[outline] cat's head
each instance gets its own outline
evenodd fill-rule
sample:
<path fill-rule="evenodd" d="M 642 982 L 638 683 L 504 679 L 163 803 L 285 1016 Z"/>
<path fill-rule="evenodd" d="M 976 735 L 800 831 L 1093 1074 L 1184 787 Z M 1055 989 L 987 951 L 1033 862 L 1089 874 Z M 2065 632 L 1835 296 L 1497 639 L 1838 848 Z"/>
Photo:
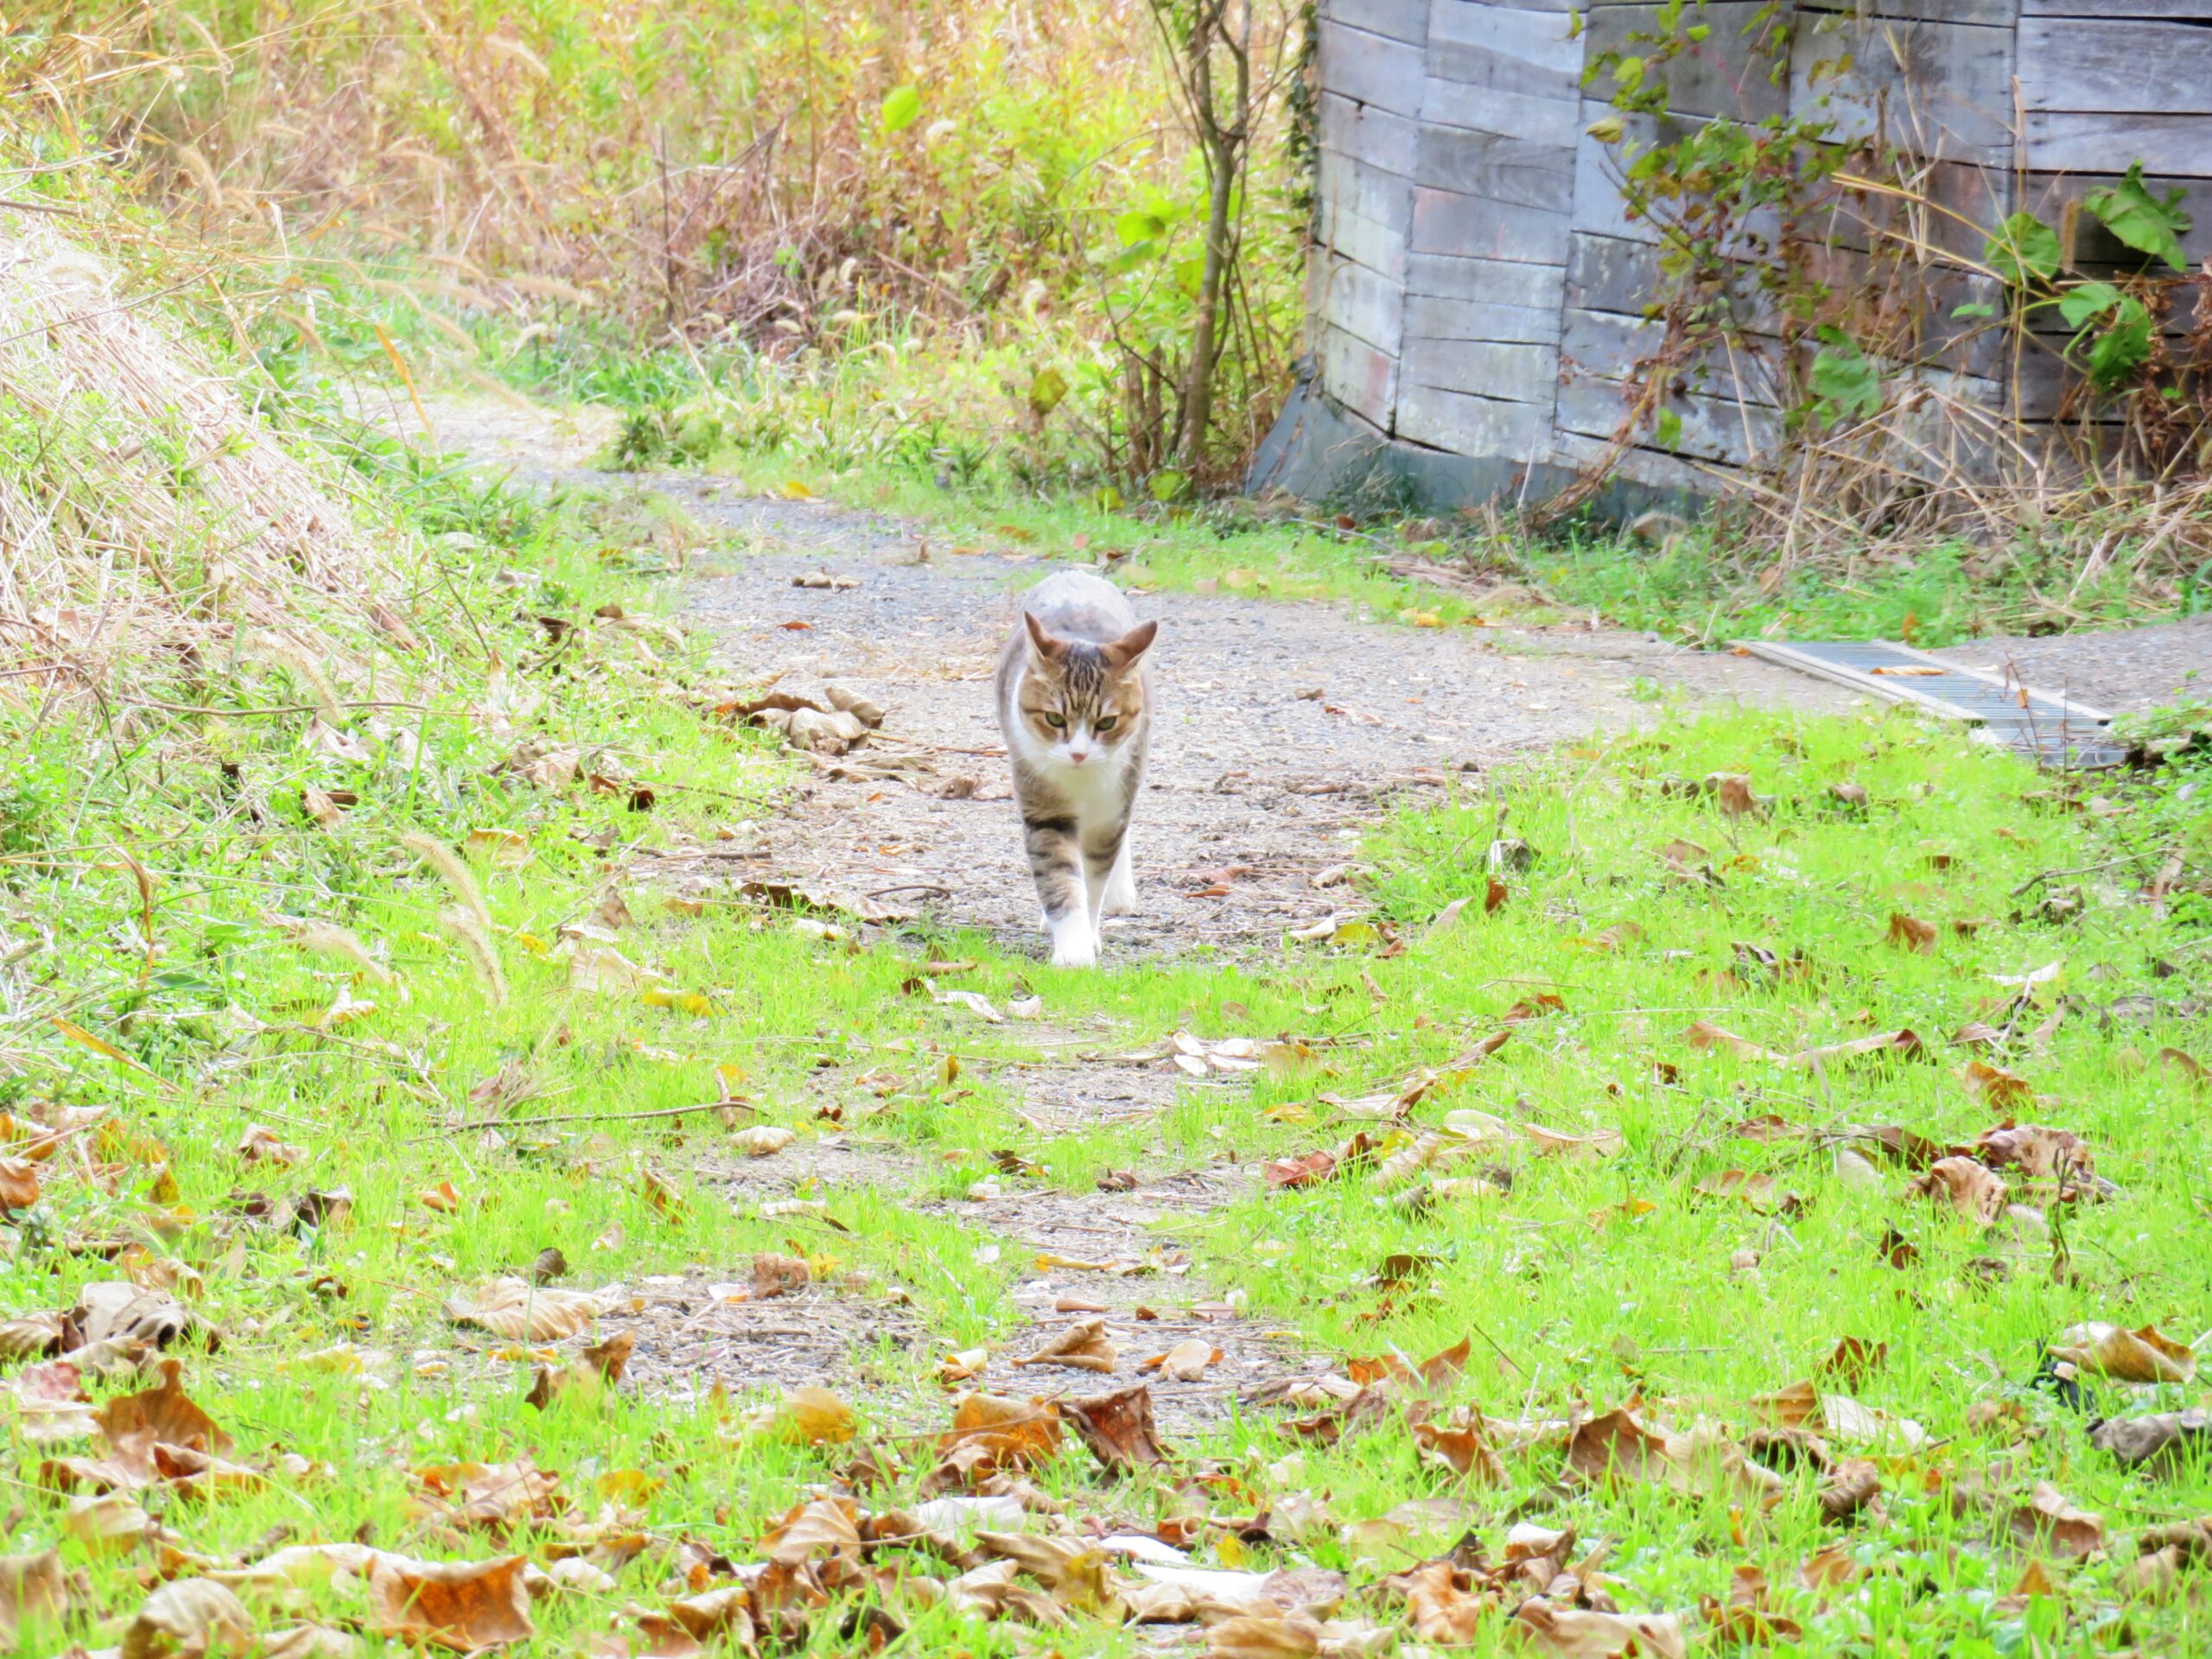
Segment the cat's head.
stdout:
<path fill-rule="evenodd" d="M 1024 727 L 1052 761 L 1076 766 L 1103 763 L 1136 731 L 1145 710 L 1145 683 L 1137 665 L 1158 632 L 1156 621 L 1146 621 L 1116 639 L 1102 644 L 1060 637 L 1049 632 L 1032 613 L 1023 613 L 1030 644 L 1014 697 Z"/>

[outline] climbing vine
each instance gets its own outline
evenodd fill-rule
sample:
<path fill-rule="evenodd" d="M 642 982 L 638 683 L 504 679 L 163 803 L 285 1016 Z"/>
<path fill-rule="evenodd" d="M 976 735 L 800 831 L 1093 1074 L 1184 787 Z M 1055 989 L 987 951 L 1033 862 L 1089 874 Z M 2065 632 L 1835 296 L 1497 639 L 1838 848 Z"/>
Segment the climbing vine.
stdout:
<path fill-rule="evenodd" d="M 1675 117 L 1672 82 L 1688 58 L 1711 55 L 1717 23 L 1702 0 L 1667 0 L 1618 46 L 1587 54 L 1585 88 L 1611 107 L 1588 130 L 1614 151 L 1625 213 L 1656 236 L 1658 283 L 1644 314 L 1665 329 L 1628 382 L 1628 410 L 1614 451 L 1635 442 L 1679 448 L 1683 422 L 1670 401 L 1716 375 L 1760 377 L 1758 400 L 1779 410 L 1783 433 L 1821 442 L 1918 406 L 1948 366 L 1980 363 L 1986 376 L 2053 344 L 2071 372 L 2061 416 L 2107 419 L 2120 404 L 2136 458 L 2168 462 L 2201 424 L 2201 372 L 2174 361 L 2159 327 L 2187 270 L 2181 242 L 2191 228 L 2180 191 L 2154 192 L 2137 163 L 2120 181 L 2088 192 L 2057 226 L 2025 210 L 1977 230 L 1932 196 L 1930 164 L 1881 131 L 1846 136 L 1836 91 L 1855 69 L 1849 17 L 1799 14 L 1784 0 L 1769 0 L 1739 25 L 1752 73 L 1788 86 L 1794 54 L 1801 78 L 1790 112 L 1756 121 Z M 2084 273 L 2073 255 L 2083 220 L 2101 226 L 2140 260 L 2136 268 Z M 1910 125 L 1891 108 L 1887 125 Z"/>

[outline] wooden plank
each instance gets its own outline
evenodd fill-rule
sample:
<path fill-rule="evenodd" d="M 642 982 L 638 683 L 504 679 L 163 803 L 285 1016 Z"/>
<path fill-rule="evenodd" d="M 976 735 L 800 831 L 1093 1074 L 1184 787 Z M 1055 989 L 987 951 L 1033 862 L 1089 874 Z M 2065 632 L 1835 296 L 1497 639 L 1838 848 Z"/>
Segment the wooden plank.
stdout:
<path fill-rule="evenodd" d="M 1560 467 L 1580 469 L 1610 462 L 1610 476 L 1657 490 L 1710 496 L 1723 491 L 1737 470 L 1719 464 L 1692 462 L 1656 448 L 1631 445 L 1614 454 L 1605 438 L 1561 430 L 1552 435 L 1552 457 Z"/>
<path fill-rule="evenodd" d="M 1886 137 L 1937 159 L 1999 167 L 2009 162 L 2012 149 L 2013 35 L 2010 29 L 1964 23 L 1878 19 L 1834 29 L 1801 25 L 1792 39 L 1789 105 L 1797 113 L 1834 122 L 1836 137 L 1847 143 L 1872 136 L 1886 123 Z M 1834 67 L 1848 57 L 1851 67 L 1838 74 Z"/>
<path fill-rule="evenodd" d="M 2020 11 L 2023 18 L 2054 16 L 2105 16 L 2116 14 L 2132 17 L 2165 19 L 2186 22 L 2212 22 L 2212 0 L 2021 0 Z"/>
<path fill-rule="evenodd" d="M 1405 231 L 1378 224 L 1348 209 L 1325 195 L 1316 203 L 1315 247 L 1355 262 L 1397 285 L 1404 284 L 1408 258 Z"/>
<path fill-rule="evenodd" d="M 1665 339 L 1664 323 L 1625 315 L 1569 308 L 1563 312 L 1559 350 L 1568 372 L 1620 380 L 1632 373 L 1639 361 L 1656 353 Z"/>
<path fill-rule="evenodd" d="M 1415 173 L 1421 130 L 1416 120 L 1325 91 L 1320 98 L 1318 116 L 1318 137 L 1322 148 L 1409 180 Z"/>
<path fill-rule="evenodd" d="M 1395 357 L 1325 323 L 1319 327 L 1316 346 L 1317 378 L 1324 391 L 1384 432 L 1388 431 L 1399 391 Z"/>
<path fill-rule="evenodd" d="M 2175 113 L 2202 99 L 2212 77 L 2212 31 L 2189 23 L 2090 17 L 2025 19 L 2018 28 L 2018 70 L 2023 108 L 2031 111 L 2086 111 L 2160 114 Z"/>
<path fill-rule="evenodd" d="M 1568 214 L 1496 202 L 1432 188 L 1416 188 L 1414 194 L 1411 251 L 1565 266 L 1570 218 Z"/>
<path fill-rule="evenodd" d="M 1344 97 L 1409 118 L 1421 116 L 1424 55 L 1421 48 L 1324 19 L 1319 22 L 1316 60 L 1319 84 Z"/>
<path fill-rule="evenodd" d="M 1560 358 L 1556 345 L 1548 341 L 1535 343 L 1459 340 L 1421 340 L 1408 335 L 1400 355 L 1402 385 L 1429 386 L 1527 404 L 1548 404 L 1557 384 Z"/>
<path fill-rule="evenodd" d="M 1691 45 L 1662 67 L 1669 88 L 1666 107 L 1679 113 L 1731 118 L 1753 123 L 1787 112 L 1787 88 L 1773 84 L 1771 59 L 1754 50 L 1755 39 L 1743 32 L 1770 10 L 1762 0 L 1709 0 L 1681 21 L 1707 27 L 1710 32 L 1703 41 Z M 1588 14 L 1586 50 L 1592 61 L 1608 50 L 1631 56 L 1647 54 L 1650 48 L 1630 39 L 1631 35 L 1658 33 L 1661 7 L 1654 3 L 1598 6 Z M 1614 89 L 1608 77 L 1602 77 L 1589 88 L 1593 94 L 1609 98 Z"/>
<path fill-rule="evenodd" d="M 1409 180 L 1332 150 L 1323 149 L 1317 161 L 1317 190 L 1320 196 L 1376 223 L 1403 233 L 1410 228 L 1412 213 L 1412 187 Z"/>
<path fill-rule="evenodd" d="M 1572 206 L 1574 186 L 1574 151 L 1571 146 L 1535 143 L 1495 134 L 1429 124 L 1421 130 L 1416 181 L 1420 184 L 1523 207 L 1567 213 Z"/>
<path fill-rule="evenodd" d="M 1535 143 L 1572 145 L 1580 135 L 1580 99 L 1533 95 L 1505 88 L 1471 86 L 1429 76 L 1423 83 L 1421 115 L 1424 123 L 1503 134 Z"/>
<path fill-rule="evenodd" d="M 1535 404 L 1483 397 L 1437 387 L 1408 384 L 1401 392 L 1395 429 L 1401 437 L 1460 455 L 1525 460 L 1544 449 L 1549 440 L 1550 403 Z"/>
<path fill-rule="evenodd" d="M 1465 86 L 1491 88 L 1560 99 L 1578 98 L 1584 60 L 1583 43 L 1567 14 L 1529 11 L 1473 0 L 1435 0 L 1427 36 L 1427 65 L 1430 77 Z"/>
<path fill-rule="evenodd" d="M 1591 309 L 1634 315 L 1658 302 L 1660 277 L 1658 251 L 1653 244 L 1589 233 L 1578 228 L 1572 238 L 1562 303 Z"/>
<path fill-rule="evenodd" d="M 1560 266 L 1415 252 L 1408 255 L 1406 284 L 1409 296 L 1483 305 L 1549 311 L 1555 316 L 1563 296 L 1566 273 Z"/>
<path fill-rule="evenodd" d="M 2037 171 L 2123 174 L 2136 160 L 2143 162 L 2146 174 L 2197 178 L 2212 177 L 2212 113 L 2154 115 L 2134 113 L 2029 111 L 2024 118 L 2023 166 Z"/>
<path fill-rule="evenodd" d="M 1429 10 L 1428 0 L 1327 0 L 1322 14 L 1329 20 L 1418 47 L 1425 41 Z"/>
<path fill-rule="evenodd" d="M 1400 285 L 1364 266 L 1335 257 L 1323 269 L 1317 313 L 1321 320 L 1381 349 L 1397 353 L 1402 332 L 1403 297 Z"/>
<path fill-rule="evenodd" d="M 1682 419 L 1681 436 L 1673 452 L 1683 458 L 1743 466 L 1773 457 L 1782 439 L 1781 416 L 1773 409 L 1700 393 L 1669 396 L 1665 405 Z M 1629 409 L 1620 383 L 1592 377 L 1574 377 L 1560 384 L 1554 423 L 1561 431 L 1610 439 Z"/>
<path fill-rule="evenodd" d="M 1541 307 L 1482 302 L 1434 296 L 1408 294 L 1403 312 L 1407 340 L 1506 341 L 1558 345 L 1560 320 L 1557 305 Z M 1555 267 L 1522 266 L 1522 270 L 1557 273 Z"/>
<path fill-rule="evenodd" d="M 2012 26 L 2020 16 L 2020 0 L 1796 0 L 1800 14 L 1844 14 L 1853 17 Z M 2075 0 L 2078 4 L 2095 4 L 2098 0 Z"/>

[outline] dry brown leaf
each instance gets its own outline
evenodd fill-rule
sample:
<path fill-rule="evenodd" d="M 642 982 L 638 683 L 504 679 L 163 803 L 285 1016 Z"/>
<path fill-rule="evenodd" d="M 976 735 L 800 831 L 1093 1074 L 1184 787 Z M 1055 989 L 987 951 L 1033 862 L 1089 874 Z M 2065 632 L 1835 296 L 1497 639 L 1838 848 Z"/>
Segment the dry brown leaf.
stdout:
<path fill-rule="evenodd" d="M 71 1329 L 63 1313 L 41 1310 L 0 1323 L 0 1362 L 10 1363 L 60 1354 Z"/>
<path fill-rule="evenodd" d="M 1879 1466 L 1870 1459 L 1847 1459 L 1830 1470 L 1817 1491 L 1817 1501 L 1827 1520 L 1840 1522 L 1853 1518 L 1875 1503 L 1881 1491 Z"/>
<path fill-rule="evenodd" d="M 1821 1067 L 1836 1063 L 1882 1057 L 1911 1059 L 1924 1058 L 1925 1046 L 1921 1038 L 1909 1027 L 1801 1051 L 1786 1057 L 1785 1063 L 1793 1066 Z"/>
<path fill-rule="evenodd" d="M 166 1292 L 147 1290 L 124 1280 L 86 1283 L 79 1291 L 78 1305 L 67 1317 L 86 1346 L 110 1344 L 125 1349 L 141 1345 L 164 1349 L 181 1339 L 188 1338 L 213 1352 L 220 1349 L 219 1337 L 198 1316 Z"/>
<path fill-rule="evenodd" d="M 2113 1455 L 2125 1467 L 2146 1467 L 2155 1473 L 2174 1472 L 2212 1448 L 2212 1414 L 2199 1409 L 2153 1414 L 2137 1418 L 2106 1420 L 2090 1432 L 2092 1444 Z"/>
<path fill-rule="evenodd" d="M 1919 954 L 1935 955 L 1939 931 L 1934 925 L 1894 911 L 1889 919 L 1887 938 L 1890 943 Z"/>
<path fill-rule="evenodd" d="M 358 1659 L 365 1650 L 361 1640 L 345 1630 L 315 1623 L 306 1623 L 278 1630 L 263 1637 L 256 1659 Z"/>
<path fill-rule="evenodd" d="M 1993 1224 L 2011 1200 L 2006 1183 L 1986 1166 L 1970 1158 L 1955 1156 L 1938 1160 L 1926 1173 L 1911 1182 L 1910 1192 L 1948 1204 L 1955 1211 L 1984 1227 Z"/>
<path fill-rule="evenodd" d="M 1489 1608 L 1487 1599 L 1471 1591 L 1468 1577 L 1448 1560 L 1438 1560 L 1414 1567 L 1393 1580 L 1403 1589 L 1411 1629 L 1418 1639 L 1446 1646 L 1471 1645 L 1480 1638 Z"/>
<path fill-rule="evenodd" d="M 480 1562 L 426 1562 L 379 1554 L 370 1570 L 372 1627 L 379 1633 L 466 1653 L 524 1640 L 534 1635 L 524 1574 L 527 1559 L 518 1554 Z"/>
<path fill-rule="evenodd" d="M 1569 1471 L 1592 1484 L 1654 1482 L 1688 1494 L 1723 1492 L 1760 1502 L 1783 1490 L 1785 1484 L 1779 1476 L 1747 1459 L 1742 1449 L 1707 1427 L 1662 1436 L 1646 1428 L 1626 1409 L 1618 1409 L 1579 1425 L 1569 1437 L 1565 1462 Z"/>
<path fill-rule="evenodd" d="M 1583 1135 L 1575 1135 L 1533 1123 L 1523 1123 L 1521 1132 L 1540 1154 L 1580 1160 L 1607 1159 L 1618 1155 L 1625 1149 L 1625 1140 L 1620 1130 L 1603 1127 Z"/>
<path fill-rule="evenodd" d="M 251 1647 L 255 1624 L 234 1592 L 223 1585 L 204 1578 L 180 1580 L 156 1589 L 124 1635 L 120 1647 L 121 1659 L 203 1659 L 204 1656 L 241 1654 Z"/>
<path fill-rule="evenodd" d="M 1671 1614 L 1624 1614 L 1554 1604 L 1538 1596 L 1523 1602 L 1513 1615 L 1514 1626 L 1529 1649 L 1554 1659 L 1618 1659 L 1618 1656 L 1635 1655 L 1637 1659 L 1682 1659 L 1688 1649 L 1681 1616 Z"/>
<path fill-rule="evenodd" d="M 1741 1058 L 1782 1062 L 1784 1056 L 1701 1019 L 1688 1027 L 1685 1034 L 1692 1047 L 1701 1050 L 1718 1048 L 1725 1050 Z"/>
<path fill-rule="evenodd" d="M 858 1426 L 852 1407 L 834 1391 L 814 1384 L 785 1390 L 779 1403 L 767 1409 L 766 1425 L 775 1437 L 791 1443 L 820 1446 L 849 1443 L 855 1436 Z"/>
<path fill-rule="evenodd" d="M 1993 1169 L 2015 1168 L 2028 1180 L 2063 1182 L 2089 1177 L 2094 1172 L 2094 1160 L 2086 1143 L 2070 1131 L 2031 1124 L 2018 1126 L 2009 1120 L 1980 1135 L 1969 1148 L 1961 1149 Z"/>
<path fill-rule="evenodd" d="M 851 1498 L 820 1497 L 795 1505 L 761 1540 L 761 1551 L 772 1561 L 791 1567 L 833 1556 L 858 1557 L 861 1547 L 859 1509 Z"/>
<path fill-rule="evenodd" d="M 957 1403 L 951 1428 L 938 1440 L 939 1452 L 982 1451 L 997 1465 L 1033 1465 L 1051 1458 L 1060 1443 L 1060 1423 L 1058 1408 L 1046 1402 L 1016 1400 L 982 1391 L 964 1395 Z"/>
<path fill-rule="evenodd" d="M 1746 816 L 1764 817 L 1763 805 L 1752 791 L 1749 775 L 1717 772 L 1703 780 L 1724 817 L 1738 818 Z"/>
<path fill-rule="evenodd" d="M 2190 1348 L 2163 1335 L 2150 1325 L 2133 1331 L 2106 1322 L 2092 1322 L 2074 1325 L 2061 1333 L 2050 1351 L 2055 1358 L 2072 1363 L 2082 1370 L 2129 1382 L 2186 1382 L 2195 1375 L 2196 1356 Z"/>
<path fill-rule="evenodd" d="M 1819 1374 L 1835 1378 L 1847 1389 L 1860 1388 L 1868 1377 L 1885 1364 L 1889 1350 L 1886 1342 L 1872 1342 L 1853 1336 L 1847 1336 L 1840 1339 L 1832 1355 L 1819 1366 Z"/>
<path fill-rule="evenodd" d="M 1103 1319 L 1093 1319 L 1074 1324 L 1030 1354 L 1010 1362 L 1016 1366 L 1048 1365 L 1110 1374 L 1116 1367 L 1119 1352 L 1106 1334 Z"/>
<path fill-rule="evenodd" d="M 442 1306 L 446 1317 L 459 1325 L 473 1325 L 512 1340 L 537 1342 L 556 1340 L 576 1334 L 617 1305 L 620 1294 L 618 1287 L 591 1293 L 534 1286 L 523 1278 L 507 1275 L 493 1280 L 478 1290 L 448 1298 Z"/>
<path fill-rule="evenodd" d="M 1178 1344 L 1167 1351 L 1143 1362 L 1139 1369 L 1158 1370 L 1162 1376 L 1185 1382 L 1196 1381 L 1208 1367 L 1222 1360 L 1223 1351 L 1202 1338 L 1190 1338 Z"/>
<path fill-rule="evenodd" d="M 0 1216 L 30 1208 L 38 1203 L 41 1191 L 37 1166 L 29 1160 L 12 1157 L 0 1157 Z"/>
<path fill-rule="evenodd" d="M 2212 1079 L 2212 1070 L 2178 1047 L 2164 1046 L 2160 1049 L 2158 1057 L 2164 1065 L 2179 1072 L 2190 1084 L 2202 1090 Z"/>
<path fill-rule="evenodd" d="M 416 1479 L 429 1496 L 448 1506 L 452 1518 L 462 1526 L 486 1530 L 503 1530 L 518 1524 L 546 1520 L 567 1510 L 567 1501 L 557 1493 L 558 1478 L 542 1471 L 527 1457 L 509 1464 L 490 1465 L 472 1462 L 428 1467 L 414 1471 Z"/>
<path fill-rule="evenodd" d="M 161 1363 L 162 1382 L 149 1391 L 110 1399 L 96 1414 L 100 1429 L 111 1444 L 119 1444 L 141 1434 L 151 1440 L 224 1456 L 234 1447 L 231 1437 L 184 1394 L 181 1382 L 181 1363 L 167 1358 Z"/>
<path fill-rule="evenodd" d="M 1700 1599 L 1706 1625 L 1720 1641 L 1737 1645 L 1768 1645 L 1778 1640 L 1797 1642 L 1803 1635 L 1798 1622 L 1773 1611 L 1769 1605 L 1770 1587 L 1766 1574 L 1754 1565 L 1739 1565 L 1732 1570 L 1729 1592 L 1725 1602 L 1707 1596 Z"/>
<path fill-rule="evenodd" d="M 804 1258 L 764 1253 L 754 1255 L 751 1268 L 750 1300 L 760 1300 L 804 1290 L 811 1281 L 811 1268 Z"/>
<path fill-rule="evenodd" d="M 2023 1548 L 2044 1548 L 2061 1559 L 2078 1560 L 2104 1547 L 2107 1536 L 2101 1516 L 2077 1510 L 2049 1483 L 2037 1483 L 2027 1503 L 2015 1507 L 2007 1518 L 2007 1529 Z"/>
<path fill-rule="evenodd" d="M 283 1141 L 274 1131 L 261 1124 L 249 1127 L 236 1149 L 238 1156 L 247 1162 L 270 1162 L 289 1167 L 297 1166 L 306 1162 L 310 1155 L 307 1148 Z"/>
<path fill-rule="evenodd" d="M 1272 1616 L 1240 1616 L 1224 1619 L 1208 1627 L 1205 1659 L 1305 1659 L 1321 1653 L 1321 1626 L 1313 1620 Z"/>
<path fill-rule="evenodd" d="M 1421 1458 L 1482 1484 L 1503 1484 L 1506 1477 L 1503 1464 L 1488 1439 L 1484 1420 L 1480 1413 L 1462 1406 L 1440 1421 L 1433 1418 L 1429 1402 L 1422 1400 L 1408 1408 L 1407 1421 Z"/>
<path fill-rule="evenodd" d="M 797 1138 L 795 1131 L 781 1125 L 760 1124 L 739 1130 L 730 1136 L 731 1144 L 749 1157 L 760 1158 L 771 1156 L 788 1147 Z"/>
<path fill-rule="evenodd" d="M 20 1629 L 26 1624 L 57 1622 L 71 1610 L 68 1580 L 58 1550 L 49 1549 L 38 1554 L 0 1556 L 0 1646 L 14 1649 Z"/>
<path fill-rule="evenodd" d="M 1960 1072 L 1970 1093 L 1982 1099 L 1994 1110 L 2006 1110 L 2033 1099 L 2033 1089 L 2024 1077 L 1978 1059 L 1967 1061 Z"/>
<path fill-rule="evenodd" d="M 1116 1475 L 1167 1463 L 1170 1459 L 1157 1439 L 1148 1388 L 1140 1385 L 1112 1394 L 1058 1402 L 1061 1415 L 1105 1471 Z"/>
<path fill-rule="evenodd" d="M 118 1492 L 104 1495 L 80 1497 L 69 1500 L 61 1520 L 61 1530 L 95 1554 L 108 1554 L 137 1548 L 154 1527 L 150 1516 L 140 1506 Z"/>

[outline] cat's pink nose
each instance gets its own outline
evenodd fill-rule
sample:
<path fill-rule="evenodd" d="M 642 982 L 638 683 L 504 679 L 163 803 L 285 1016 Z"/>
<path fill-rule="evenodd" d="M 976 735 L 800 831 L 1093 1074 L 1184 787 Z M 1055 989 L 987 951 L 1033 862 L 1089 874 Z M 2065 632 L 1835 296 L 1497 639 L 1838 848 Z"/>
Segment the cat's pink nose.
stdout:
<path fill-rule="evenodd" d="M 1084 764 L 1090 753 L 1088 749 L 1071 747 L 1068 753 L 1071 764 L 1079 766 Z"/>

